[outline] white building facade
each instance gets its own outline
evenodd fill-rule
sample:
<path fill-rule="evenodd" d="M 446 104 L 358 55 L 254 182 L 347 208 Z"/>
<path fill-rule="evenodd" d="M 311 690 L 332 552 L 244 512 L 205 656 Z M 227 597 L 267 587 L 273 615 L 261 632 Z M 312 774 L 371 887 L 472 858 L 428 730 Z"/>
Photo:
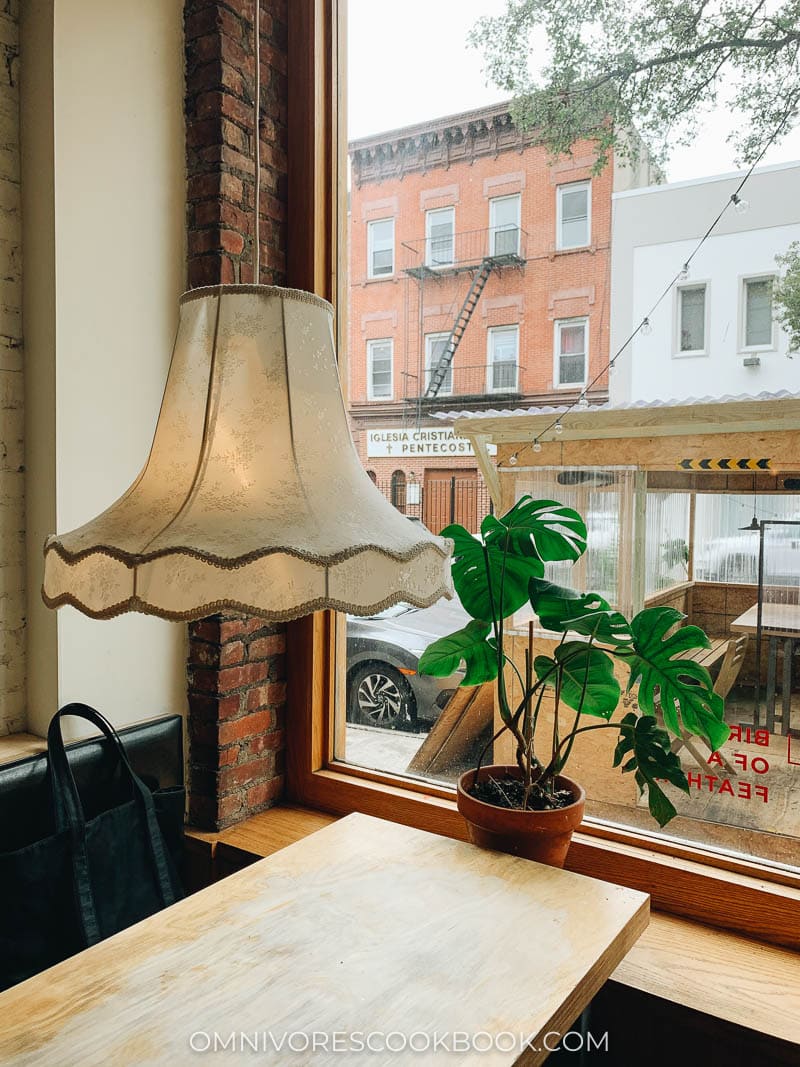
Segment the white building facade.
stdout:
<path fill-rule="evenodd" d="M 675 400 L 800 389 L 800 353 L 789 353 L 788 338 L 774 320 L 771 287 L 778 270 L 775 258 L 800 238 L 800 162 L 756 169 L 740 195 L 748 204 L 746 212 L 730 207 L 689 266 L 688 274 L 674 285 L 655 311 L 650 310 L 693 252 L 699 239 L 737 188 L 743 172 L 622 192 L 613 195 L 611 319 L 611 353 L 617 352 L 645 316 L 650 324 L 619 355 L 609 381 L 612 404 L 643 400 Z"/>

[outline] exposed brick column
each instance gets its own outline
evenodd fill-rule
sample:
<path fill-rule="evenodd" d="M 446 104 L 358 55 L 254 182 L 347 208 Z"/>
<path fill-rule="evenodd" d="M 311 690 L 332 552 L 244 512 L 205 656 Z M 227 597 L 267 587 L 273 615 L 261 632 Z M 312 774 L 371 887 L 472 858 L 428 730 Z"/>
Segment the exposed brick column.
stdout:
<path fill-rule="evenodd" d="M 185 15 L 187 77 L 186 108 L 187 134 L 188 275 L 190 287 L 253 281 L 254 179 L 253 109 L 255 64 L 253 48 L 253 0 L 186 0 Z M 261 168 L 260 195 L 261 283 L 284 284 L 285 263 L 287 100 L 287 25 L 286 0 L 261 0 L 260 21 L 261 51 L 261 95 L 260 108 Z"/>
<path fill-rule="evenodd" d="M 190 820 L 196 825 L 221 827 L 265 808 L 281 794 L 283 783 L 283 725 L 285 705 L 285 637 L 282 627 L 266 624 L 262 618 L 218 614 L 190 625 L 189 681 L 191 760 Z"/>
<path fill-rule="evenodd" d="M 189 0 L 185 3 L 188 281 L 189 287 L 253 281 L 254 187 L 254 95 L 253 0 Z M 271 806 L 283 788 L 283 720 L 285 708 L 285 627 L 265 623 L 264 619 L 225 613 L 190 624 L 188 665 L 189 705 L 190 821 L 201 828 L 218 829 Z M 285 284 L 286 239 L 287 0 L 260 0 L 261 72 L 260 121 L 261 164 L 259 206 L 261 284 Z"/>

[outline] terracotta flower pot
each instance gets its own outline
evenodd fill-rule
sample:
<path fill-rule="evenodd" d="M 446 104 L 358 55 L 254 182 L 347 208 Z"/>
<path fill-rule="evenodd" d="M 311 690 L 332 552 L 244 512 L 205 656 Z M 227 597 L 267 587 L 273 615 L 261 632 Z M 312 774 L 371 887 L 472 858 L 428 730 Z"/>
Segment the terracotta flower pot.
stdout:
<path fill-rule="evenodd" d="M 474 769 L 461 775 L 457 787 L 457 807 L 467 822 L 470 841 L 482 847 L 520 856 L 553 866 L 563 867 L 573 833 L 583 819 L 586 794 L 580 785 L 563 776 L 555 777 L 556 788 L 569 789 L 575 798 L 573 803 L 561 808 L 547 811 L 525 811 L 502 808 L 482 801 L 470 795 L 467 791 L 474 783 L 476 773 Z M 498 779 L 523 777 L 517 766 L 490 765 L 481 768 L 479 781 L 491 777 Z"/>

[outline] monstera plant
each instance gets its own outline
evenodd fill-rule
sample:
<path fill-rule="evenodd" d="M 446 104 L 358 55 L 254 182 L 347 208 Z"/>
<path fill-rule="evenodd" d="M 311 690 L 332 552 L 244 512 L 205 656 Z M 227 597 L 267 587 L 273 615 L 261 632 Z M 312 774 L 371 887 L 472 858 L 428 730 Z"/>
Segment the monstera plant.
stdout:
<path fill-rule="evenodd" d="M 464 663 L 463 687 L 496 682 L 496 703 L 502 724 L 492 743 L 507 730 L 515 741 L 516 765 L 479 767 L 462 776 L 458 789 L 459 807 L 467 817 L 473 841 L 528 855 L 527 847 L 512 840 L 527 814 L 545 815 L 564 838 L 564 814 L 574 810 L 578 825 L 583 813 L 583 790 L 563 775 L 577 736 L 604 729 L 618 733 L 612 764 L 633 775 L 654 819 L 663 827 L 677 812 L 662 786 L 665 781 L 688 793 L 688 781 L 671 746 L 674 739 L 697 734 L 715 752 L 728 738 L 722 698 L 714 692 L 708 671 L 689 656 L 710 644 L 701 628 L 682 624 L 686 616 L 667 606 L 645 608 L 629 621 L 598 594 L 555 585 L 545 577 L 547 563 L 575 562 L 586 550 L 587 527 L 578 512 L 555 501 L 523 496 L 503 517 L 487 516 L 477 537 L 458 524 L 441 531 L 454 542 L 452 570 L 456 591 L 471 620 L 464 628 L 429 645 L 419 662 L 420 673 L 448 677 Z M 513 663 L 506 649 L 506 620 L 529 603 L 542 628 L 562 636 L 536 656 L 532 623 L 523 663 Z M 510 701 L 510 674 L 516 675 L 520 695 Z M 506 810 L 514 825 L 499 819 L 499 810 Z M 541 840 L 540 818 L 532 831 Z M 565 857 L 573 825 L 561 851 Z M 543 714 L 544 697 L 548 696 L 549 713 Z"/>

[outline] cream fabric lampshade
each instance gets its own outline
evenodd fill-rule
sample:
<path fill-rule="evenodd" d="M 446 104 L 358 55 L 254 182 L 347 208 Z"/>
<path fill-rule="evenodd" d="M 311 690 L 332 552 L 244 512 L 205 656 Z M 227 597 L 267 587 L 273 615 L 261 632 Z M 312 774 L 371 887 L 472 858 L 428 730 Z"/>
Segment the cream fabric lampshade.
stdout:
<path fill-rule="evenodd" d="M 363 469 L 352 444 L 338 378 L 333 339 L 333 310 L 327 302 L 301 291 L 264 286 L 224 286 L 190 291 L 182 297 L 178 333 L 150 456 L 138 479 L 116 503 L 76 531 L 47 538 L 42 596 L 50 607 L 69 603 L 91 617 L 108 618 L 130 610 L 176 619 L 195 619 L 226 608 L 275 619 L 291 619 L 325 607 L 365 615 L 402 600 L 424 607 L 452 593 L 449 559 L 452 544 L 407 519 L 388 502 Z"/>

